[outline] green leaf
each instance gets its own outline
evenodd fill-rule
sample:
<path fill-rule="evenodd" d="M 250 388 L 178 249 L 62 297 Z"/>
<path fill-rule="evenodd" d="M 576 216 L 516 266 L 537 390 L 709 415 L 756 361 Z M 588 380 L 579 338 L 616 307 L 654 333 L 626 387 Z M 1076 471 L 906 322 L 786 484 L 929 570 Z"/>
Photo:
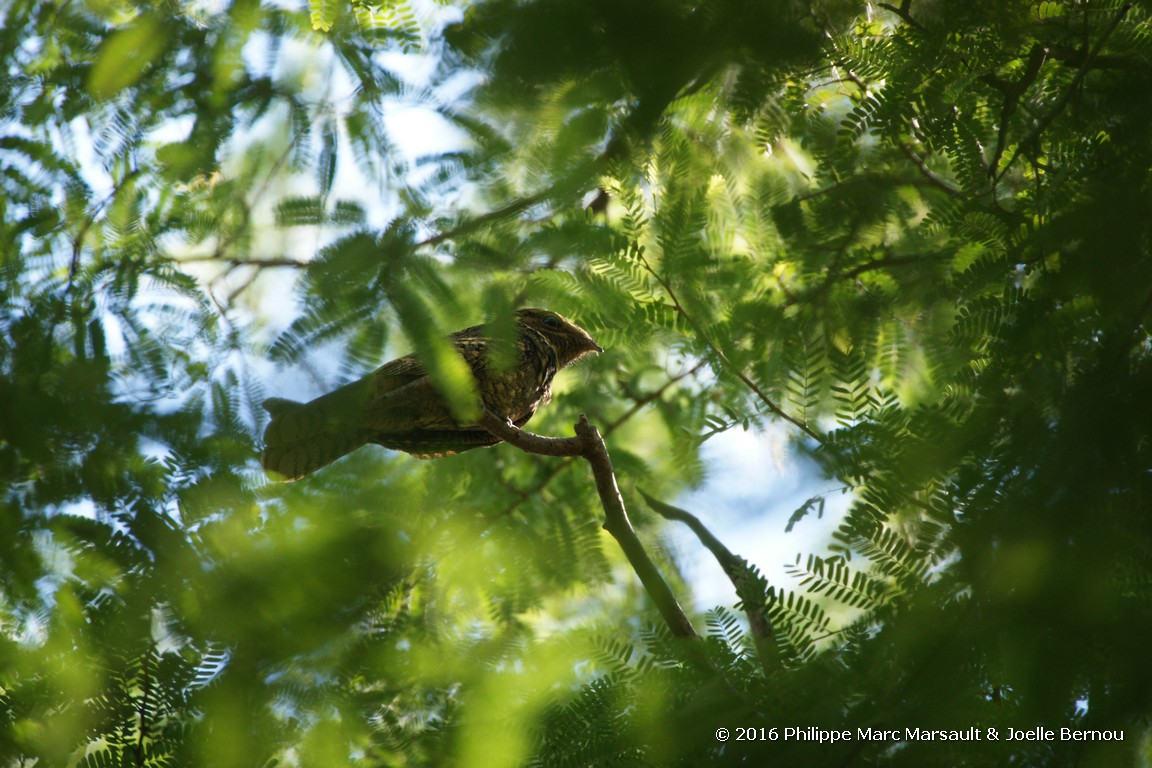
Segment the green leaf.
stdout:
<path fill-rule="evenodd" d="M 145 14 L 138 17 L 133 24 L 118 31 L 106 38 L 97 48 L 94 63 L 88 77 L 88 90 L 96 99 L 111 99 L 124 90 L 133 86 L 141 79 L 148 68 L 161 57 L 167 47 L 167 27 L 157 15 Z"/>

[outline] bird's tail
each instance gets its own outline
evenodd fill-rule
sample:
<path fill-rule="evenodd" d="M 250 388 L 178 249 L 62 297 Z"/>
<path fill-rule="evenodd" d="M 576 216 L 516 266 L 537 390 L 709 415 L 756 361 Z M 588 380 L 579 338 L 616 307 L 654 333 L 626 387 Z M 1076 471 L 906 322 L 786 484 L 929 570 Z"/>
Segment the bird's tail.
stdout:
<path fill-rule="evenodd" d="M 364 444 L 367 440 L 360 430 L 344 427 L 327 412 L 325 397 L 306 404 L 276 397 L 264 401 L 263 407 L 272 416 L 264 434 L 264 449 L 261 459 L 266 471 L 287 480 L 296 480 L 334 461 Z"/>

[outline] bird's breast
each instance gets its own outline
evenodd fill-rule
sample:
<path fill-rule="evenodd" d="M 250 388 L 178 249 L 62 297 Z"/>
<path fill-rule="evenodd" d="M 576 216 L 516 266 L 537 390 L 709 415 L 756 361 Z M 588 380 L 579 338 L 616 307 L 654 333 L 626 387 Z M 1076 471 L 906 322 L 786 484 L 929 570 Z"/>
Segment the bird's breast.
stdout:
<path fill-rule="evenodd" d="M 481 396 L 487 408 L 502 416 L 515 420 L 533 412 L 550 398 L 551 376 L 540 370 L 535 370 L 519 367 L 499 374 L 492 372 L 479 382 Z"/>

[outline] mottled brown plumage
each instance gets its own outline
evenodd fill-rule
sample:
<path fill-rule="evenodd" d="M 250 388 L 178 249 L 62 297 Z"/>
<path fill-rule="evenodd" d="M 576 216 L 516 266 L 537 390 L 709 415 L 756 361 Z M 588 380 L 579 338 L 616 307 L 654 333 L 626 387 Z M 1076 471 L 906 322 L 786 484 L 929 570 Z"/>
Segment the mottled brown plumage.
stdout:
<path fill-rule="evenodd" d="M 304 404 L 274 397 L 263 404 L 272 417 L 264 436 L 263 465 L 267 471 L 293 481 L 370 442 L 409 453 L 418 458 L 438 458 L 500 441 L 478 425 L 458 425 L 444 399 L 414 354 L 389 362 L 361 379 Z M 535 307 L 516 312 L 517 331 L 515 363 L 506 370 L 498 370 L 491 362 L 495 342 L 482 324 L 459 331 L 449 337 L 473 372 L 485 408 L 521 427 L 550 399 L 552 379 L 558 370 L 590 353 L 603 351 L 589 334 L 557 313 Z"/>

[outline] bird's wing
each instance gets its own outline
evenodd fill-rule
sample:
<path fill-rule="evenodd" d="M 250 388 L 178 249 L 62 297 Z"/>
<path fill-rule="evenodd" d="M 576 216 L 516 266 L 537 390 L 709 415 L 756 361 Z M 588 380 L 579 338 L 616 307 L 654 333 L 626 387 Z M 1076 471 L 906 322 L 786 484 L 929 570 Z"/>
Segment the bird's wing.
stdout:
<path fill-rule="evenodd" d="M 377 393 L 380 394 L 387 391 L 391 388 L 396 388 L 426 375 L 426 370 L 420 361 L 412 353 L 386 363 L 364 378 L 375 378 L 377 383 Z"/>
<path fill-rule="evenodd" d="M 379 394 L 364 408 L 362 426 L 375 433 L 401 433 L 419 430 L 450 430 L 458 427 L 444 399 L 429 377 L 425 376 Z"/>
<path fill-rule="evenodd" d="M 457 424 L 447 404 L 420 361 L 412 353 L 385 364 L 371 375 L 375 382 L 373 398 L 365 407 L 361 426 L 377 434 L 399 434 L 414 431 L 458 430 L 461 425 Z M 485 327 L 480 324 L 451 334 L 449 338 L 474 373 L 478 373 L 487 366 L 487 350 L 492 341 L 484 335 Z"/>
<path fill-rule="evenodd" d="M 454 430 L 458 427 L 446 403 L 421 364 L 414 355 L 408 355 L 389 362 L 370 375 L 374 383 L 371 399 L 364 404 L 359 425 L 370 433 L 396 434 L 420 430 Z"/>

